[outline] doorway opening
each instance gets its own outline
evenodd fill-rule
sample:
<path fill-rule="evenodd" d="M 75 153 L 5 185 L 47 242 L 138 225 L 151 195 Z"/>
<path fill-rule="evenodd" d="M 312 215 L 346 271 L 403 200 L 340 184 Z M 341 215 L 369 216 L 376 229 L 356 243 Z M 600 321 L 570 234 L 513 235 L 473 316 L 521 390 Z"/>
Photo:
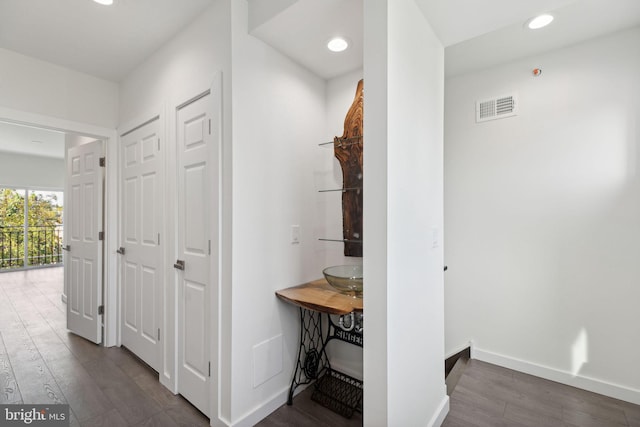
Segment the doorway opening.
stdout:
<path fill-rule="evenodd" d="M 20 223 L 13 214 L 12 223 L 0 211 L 0 226 L 5 227 L 0 233 L 0 259 L 7 258 L 4 263 L 0 262 L 0 272 L 5 267 L 12 271 L 16 269 L 31 271 L 44 266 L 58 266 L 57 271 L 65 271 L 74 261 L 69 257 L 74 250 L 82 249 L 80 244 L 70 248 L 68 240 L 75 230 L 73 218 L 61 212 L 71 207 L 74 193 L 67 188 L 69 168 L 66 157 L 68 150 L 84 144 L 85 140 L 101 141 L 103 149 L 99 156 L 109 157 L 117 149 L 111 145 L 117 139 L 115 130 L 46 116 L 2 108 L 0 120 L 0 190 L 6 199 L 13 199 L 15 214 L 22 213 L 26 218 Z M 99 326 L 104 328 L 100 339 L 95 341 L 109 347 L 117 344 L 117 293 L 115 269 L 115 256 L 109 256 L 108 252 L 116 240 L 117 225 L 114 218 L 118 206 L 114 203 L 104 211 L 105 225 L 101 221 L 99 233 L 96 238 L 104 248 L 105 256 L 97 259 L 101 266 L 90 266 L 101 273 L 91 297 L 99 295 L 96 306 L 80 314 L 85 318 L 91 314 Z M 116 159 L 101 170 L 103 179 L 99 181 L 100 194 L 104 188 L 106 199 L 116 200 Z M 70 299 L 64 284 L 67 278 L 58 285 L 60 299 L 69 308 Z M 34 215 L 43 204 L 50 217 L 42 223 L 38 215 Z M 43 275 L 60 276 L 52 269 L 43 271 Z M 85 294 L 76 294 L 76 301 L 84 301 Z M 81 224 L 84 230 L 88 218 L 83 216 Z M 102 218 L 102 214 L 95 214 L 93 221 Z M 88 186 L 84 186 L 82 193 L 86 195 Z M 83 164 L 89 160 L 86 156 L 82 160 Z M 81 283 L 86 281 L 76 275 Z"/>

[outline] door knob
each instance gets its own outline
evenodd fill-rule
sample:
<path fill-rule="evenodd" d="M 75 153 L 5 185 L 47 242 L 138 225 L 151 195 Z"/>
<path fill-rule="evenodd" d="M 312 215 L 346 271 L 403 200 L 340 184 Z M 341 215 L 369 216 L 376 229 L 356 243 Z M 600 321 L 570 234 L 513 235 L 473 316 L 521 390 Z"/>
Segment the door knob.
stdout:
<path fill-rule="evenodd" d="M 124 247 L 120 247 L 115 251 L 119 254 L 124 255 L 125 253 L 125 249 Z"/>
<path fill-rule="evenodd" d="M 174 268 L 180 270 L 184 270 L 185 268 L 185 261 L 183 260 L 177 260 L 175 264 L 174 263 Z"/>
<path fill-rule="evenodd" d="M 70 245 L 66 245 L 61 248 L 66 251 L 70 251 Z"/>

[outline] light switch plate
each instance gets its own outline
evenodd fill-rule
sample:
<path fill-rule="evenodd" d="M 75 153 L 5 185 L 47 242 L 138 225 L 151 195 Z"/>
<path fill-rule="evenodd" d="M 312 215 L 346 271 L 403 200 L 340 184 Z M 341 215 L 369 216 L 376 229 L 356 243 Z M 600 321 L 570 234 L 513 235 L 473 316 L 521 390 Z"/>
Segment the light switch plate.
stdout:
<path fill-rule="evenodd" d="M 298 225 L 291 225 L 291 243 L 294 244 L 299 244 L 300 242 L 300 226 Z"/>

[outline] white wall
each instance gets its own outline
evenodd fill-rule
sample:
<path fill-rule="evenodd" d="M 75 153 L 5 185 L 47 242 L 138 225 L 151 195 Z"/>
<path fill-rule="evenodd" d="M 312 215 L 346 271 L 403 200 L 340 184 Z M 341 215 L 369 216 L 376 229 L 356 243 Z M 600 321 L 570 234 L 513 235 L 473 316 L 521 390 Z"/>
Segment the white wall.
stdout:
<path fill-rule="evenodd" d="M 640 229 L 637 222 L 640 217 L 640 49 L 639 28 L 531 58 L 446 80 L 445 173 L 446 275 L 446 350 L 451 353 L 475 341 L 479 357 L 596 390 L 640 403 L 640 370 L 632 369 L 640 350 L 638 312 L 640 269 Z M 478 124 L 473 121 L 475 100 L 513 92 L 519 95 L 519 116 Z M 541 77 L 533 77 L 531 71 L 537 67 L 544 69 Z"/>
<path fill-rule="evenodd" d="M 0 152 L 0 187 L 16 187 L 33 189 L 54 190 L 60 190 L 64 189 L 65 165 L 64 159 L 53 158 L 19 154 L 15 153 Z"/>
<path fill-rule="evenodd" d="M 299 321 L 298 309 L 276 298 L 274 291 L 320 278 L 323 262 L 315 256 L 319 244 L 315 229 L 323 214 L 316 208 L 317 196 L 314 175 L 315 161 L 322 150 L 318 145 L 326 136 L 325 99 L 325 82 L 248 33 L 246 1 L 233 2 L 233 215 L 233 286 L 231 366 L 231 402 L 230 421 L 235 425 L 251 425 L 285 402 L 297 354 Z M 260 370 L 269 378 L 260 385 L 254 385 L 254 346 L 274 338 L 274 347 L 269 354 L 271 370 Z M 290 244 L 290 225 L 300 225 L 300 244 Z M 257 359 L 258 365 L 267 360 Z M 281 334 L 283 344 L 277 343 Z"/>
<path fill-rule="evenodd" d="M 190 25 L 140 65 L 122 81 L 120 87 L 119 124 L 124 124 L 158 106 L 189 95 L 194 96 L 204 87 L 208 87 L 212 82 L 214 74 L 218 71 L 223 71 L 223 79 L 230 79 L 230 28 L 229 5 L 227 0 L 217 0 Z M 231 87 L 223 82 L 225 91 Z"/>
<path fill-rule="evenodd" d="M 364 254 L 366 331 L 364 353 L 364 423 L 368 426 L 397 426 L 440 425 L 449 410 L 443 372 L 444 326 L 442 226 L 443 216 L 443 84 L 444 50 L 414 0 L 388 0 L 384 2 L 365 2 L 365 123 L 366 147 L 364 151 L 364 223 L 365 229 Z"/>
<path fill-rule="evenodd" d="M 120 123 L 128 123 L 162 107 L 170 114 L 176 100 L 209 84 L 215 71 L 222 70 L 224 106 L 223 111 L 223 204 L 223 263 L 220 310 L 219 411 L 212 421 L 233 425 L 251 425 L 285 402 L 297 353 L 299 320 L 297 309 L 277 299 L 274 291 L 321 277 L 325 244 L 318 242 L 318 224 L 325 224 L 324 212 L 318 209 L 318 197 L 315 176 L 317 155 L 328 155 L 318 145 L 327 136 L 324 81 L 248 34 L 246 2 L 231 2 L 220 0 L 179 36 L 157 52 L 123 81 L 120 93 Z M 272 338 L 281 347 L 267 365 L 266 382 L 254 384 L 254 348 Z M 290 225 L 301 226 L 301 244 L 292 245 L 290 239 Z M 268 362 L 256 355 L 255 366 Z M 169 312 L 166 321 L 168 326 L 174 319 Z M 345 110 L 338 125 L 340 135 Z M 334 247 L 334 253 L 340 253 L 342 248 Z M 331 153 L 324 158 L 331 164 Z"/>
<path fill-rule="evenodd" d="M 210 87 L 218 73 L 222 73 L 222 163 L 221 168 L 224 204 L 221 214 L 223 223 L 222 242 L 221 288 L 213 291 L 223 296 L 219 307 L 212 307 L 214 322 L 219 325 L 210 332 L 214 340 L 218 333 L 229 336 L 232 326 L 228 317 L 231 307 L 230 259 L 231 183 L 231 18 L 230 0 L 217 0 L 191 24 L 139 66 L 121 82 L 119 116 L 120 131 L 127 131 L 126 126 L 135 126 L 137 120 L 146 120 L 159 113 L 162 122 L 168 123 L 165 138 L 167 153 L 174 153 L 175 136 L 172 132 L 176 107 Z M 173 281 L 174 246 L 173 205 L 167 202 L 164 213 L 166 242 L 165 249 L 166 278 L 164 298 L 165 307 L 163 324 L 164 364 L 161 380 L 169 387 L 175 389 L 176 337 L 175 333 L 176 291 Z M 212 355 L 212 366 L 215 392 L 211 397 L 213 403 L 211 417 L 214 425 L 229 412 L 230 386 L 228 380 L 230 343 L 228 339 L 218 353 Z M 175 200 L 175 167 L 174 156 L 168 154 L 166 165 L 167 169 L 165 195 L 166 200 Z M 227 316 L 224 321 L 219 321 L 218 316 Z"/>
<path fill-rule="evenodd" d="M 114 83 L 33 58 L 0 48 L 0 106 L 22 111 L 109 128 L 115 128 L 117 124 L 118 96 L 118 85 Z"/>

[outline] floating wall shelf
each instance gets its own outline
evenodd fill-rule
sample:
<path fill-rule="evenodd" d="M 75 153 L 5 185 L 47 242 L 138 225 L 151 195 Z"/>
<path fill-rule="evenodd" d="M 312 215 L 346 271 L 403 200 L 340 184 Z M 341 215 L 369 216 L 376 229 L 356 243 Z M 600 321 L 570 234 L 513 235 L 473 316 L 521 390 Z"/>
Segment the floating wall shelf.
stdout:
<path fill-rule="evenodd" d="M 343 177 L 343 189 L 320 190 L 320 192 L 342 192 L 343 239 L 318 239 L 325 241 L 336 241 L 344 243 L 344 256 L 362 257 L 363 187 L 363 79 L 358 82 L 355 96 L 351 106 L 345 118 L 343 135 L 339 137 L 335 136 L 334 141 L 318 144 L 322 146 L 333 146 L 335 155 L 341 166 Z"/>

